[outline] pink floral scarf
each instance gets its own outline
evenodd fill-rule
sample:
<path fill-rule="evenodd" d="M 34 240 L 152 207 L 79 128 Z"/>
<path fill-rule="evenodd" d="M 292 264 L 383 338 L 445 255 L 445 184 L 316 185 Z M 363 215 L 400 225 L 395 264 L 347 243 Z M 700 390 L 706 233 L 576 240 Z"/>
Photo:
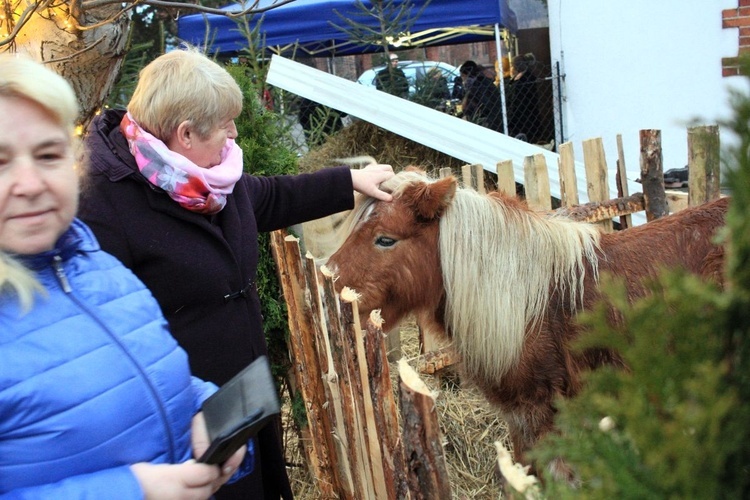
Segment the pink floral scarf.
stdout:
<path fill-rule="evenodd" d="M 232 193 L 235 183 L 241 178 L 243 162 L 242 152 L 233 139 L 228 140 L 221 154 L 222 160 L 220 164 L 210 168 L 199 167 L 182 155 L 170 150 L 163 142 L 141 128 L 128 112 L 120 123 L 120 128 L 128 142 L 130 151 L 133 155 L 141 173 L 150 183 L 162 189 L 174 200 L 187 210 L 204 214 L 215 214 L 222 210 L 226 204 L 226 195 Z"/>

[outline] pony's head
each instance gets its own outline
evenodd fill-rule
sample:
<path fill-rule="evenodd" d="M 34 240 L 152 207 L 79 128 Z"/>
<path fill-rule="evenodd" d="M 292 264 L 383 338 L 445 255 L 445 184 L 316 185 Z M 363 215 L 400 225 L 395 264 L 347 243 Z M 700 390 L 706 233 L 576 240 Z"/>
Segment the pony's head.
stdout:
<path fill-rule="evenodd" d="M 360 296 L 359 309 L 365 316 L 371 309 L 380 309 L 387 329 L 393 327 L 407 314 L 414 314 L 419 324 L 434 333 L 449 336 L 463 359 L 465 369 L 477 379 L 498 380 L 520 360 L 527 335 L 536 334 L 543 323 L 550 294 L 558 291 L 565 299 L 569 311 L 578 307 L 583 291 L 584 270 L 588 264 L 596 271 L 596 249 L 599 231 L 593 226 L 566 220 L 554 220 L 533 211 L 517 199 L 497 193 L 482 195 L 470 189 L 459 189 L 453 177 L 433 181 L 420 172 L 403 171 L 380 187 L 393 194 L 393 202 L 382 202 L 366 197 L 359 197 L 342 230 L 349 236 L 328 261 L 328 267 L 338 276 L 337 287 L 352 287 Z"/>
<path fill-rule="evenodd" d="M 372 309 L 380 309 L 386 328 L 395 327 L 407 313 L 415 313 L 422 322 L 435 318 L 437 310 L 443 302 L 443 290 L 438 249 L 438 222 L 455 196 L 457 184 L 453 176 L 436 181 L 417 171 L 410 170 L 399 173 L 381 185 L 381 189 L 394 195 L 392 202 L 383 202 L 358 194 L 353 210 L 341 227 L 346 239 L 341 247 L 328 260 L 327 266 L 337 277 L 337 287 L 349 286 L 360 295 L 359 310 L 367 316 Z"/>

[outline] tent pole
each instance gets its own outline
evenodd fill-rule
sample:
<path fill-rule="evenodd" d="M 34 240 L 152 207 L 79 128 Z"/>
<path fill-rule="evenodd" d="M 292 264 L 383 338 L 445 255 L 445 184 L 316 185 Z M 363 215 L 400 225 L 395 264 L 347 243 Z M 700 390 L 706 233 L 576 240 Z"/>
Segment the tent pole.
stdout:
<path fill-rule="evenodd" d="M 499 24 L 497 22 L 494 26 L 496 49 L 496 54 L 499 74 L 498 77 L 501 100 L 503 123 L 503 130 L 506 135 L 508 134 L 508 123 L 505 88 L 502 60 L 502 47 Z"/>

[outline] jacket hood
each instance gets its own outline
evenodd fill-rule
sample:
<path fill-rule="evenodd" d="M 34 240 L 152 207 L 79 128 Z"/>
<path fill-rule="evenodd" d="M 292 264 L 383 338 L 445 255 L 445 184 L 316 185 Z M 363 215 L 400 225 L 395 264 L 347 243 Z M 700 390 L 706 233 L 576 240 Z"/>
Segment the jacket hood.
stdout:
<path fill-rule="evenodd" d="M 120 130 L 120 124 L 126 112 L 125 110 L 107 110 L 99 115 L 92 122 L 86 140 L 92 174 L 104 174 L 110 181 L 115 182 L 139 172 L 134 158 L 130 152 L 127 141 Z"/>

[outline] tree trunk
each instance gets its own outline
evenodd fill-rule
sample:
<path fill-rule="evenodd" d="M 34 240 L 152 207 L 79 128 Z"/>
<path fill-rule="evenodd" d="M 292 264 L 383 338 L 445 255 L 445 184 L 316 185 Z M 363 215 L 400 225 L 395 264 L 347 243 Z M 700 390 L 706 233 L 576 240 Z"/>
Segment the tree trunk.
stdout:
<path fill-rule="evenodd" d="M 123 59 L 131 21 L 129 15 L 117 15 L 121 9 L 119 4 L 100 6 L 83 11 L 75 9 L 77 2 L 63 2 L 59 7 L 37 11 L 21 29 L 12 43 L 0 48 L 0 51 L 10 51 L 29 54 L 34 59 L 45 63 L 71 83 L 80 103 L 80 124 L 85 128 L 106 100 L 118 76 Z M 80 26 L 97 26 L 80 30 Z"/>

